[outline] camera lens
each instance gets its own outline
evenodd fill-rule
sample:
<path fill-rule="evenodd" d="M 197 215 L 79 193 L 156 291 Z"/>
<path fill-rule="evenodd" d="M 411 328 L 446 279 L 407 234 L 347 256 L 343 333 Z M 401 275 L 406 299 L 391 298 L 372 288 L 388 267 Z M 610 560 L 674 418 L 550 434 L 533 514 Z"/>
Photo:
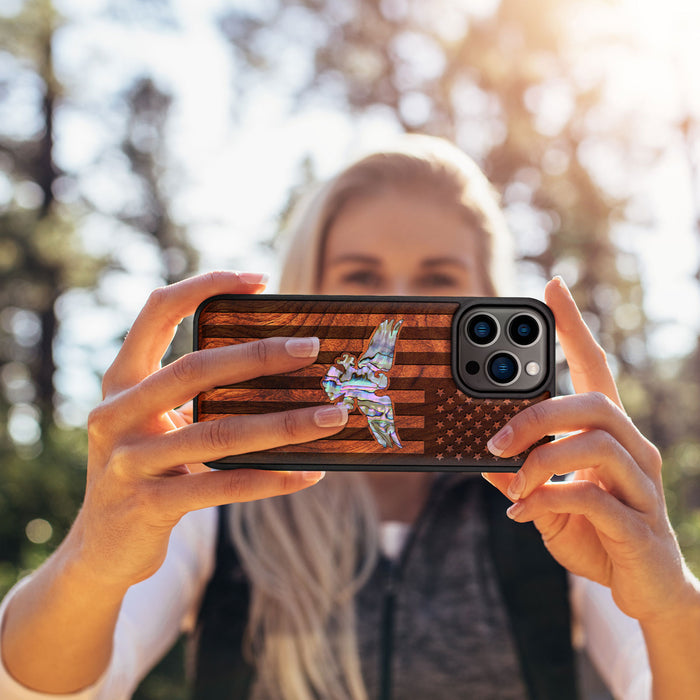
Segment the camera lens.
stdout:
<path fill-rule="evenodd" d="M 520 346 L 528 346 L 534 343 L 538 338 L 540 334 L 540 325 L 534 317 L 525 314 L 521 314 L 513 318 L 510 322 L 508 328 L 508 333 L 512 342 Z"/>
<path fill-rule="evenodd" d="M 487 314 L 476 314 L 468 322 L 466 331 L 468 339 L 474 344 L 484 346 L 491 344 L 496 338 L 498 334 L 498 325 L 496 319 Z"/>
<path fill-rule="evenodd" d="M 519 373 L 519 365 L 517 359 L 512 354 L 500 352 L 492 356 L 488 363 L 487 368 L 488 375 L 496 384 L 505 385 L 512 383 L 517 377 Z"/>

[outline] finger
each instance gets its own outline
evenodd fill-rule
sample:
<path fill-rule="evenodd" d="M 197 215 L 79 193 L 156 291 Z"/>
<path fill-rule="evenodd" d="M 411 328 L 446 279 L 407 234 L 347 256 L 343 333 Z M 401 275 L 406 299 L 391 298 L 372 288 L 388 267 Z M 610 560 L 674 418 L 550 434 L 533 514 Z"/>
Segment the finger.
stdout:
<path fill-rule="evenodd" d="M 193 423 L 193 402 L 191 401 L 179 409 L 170 411 L 168 415 L 175 428 L 184 427 Z M 192 473 L 209 471 L 209 468 L 205 465 L 201 463 L 189 463 L 185 465 L 188 472 Z"/>
<path fill-rule="evenodd" d="M 193 402 L 191 401 L 179 408 L 171 411 L 168 414 L 172 423 L 177 427 L 183 427 L 192 423 L 193 421 Z"/>
<path fill-rule="evenodd" d="M 324 472 L 316 471 L 277 471 L 246 469 L 238 469 L 185 475 L 158 481 L 156 487 L 159 492 L 159 504 L 176 519 L 189 511 L 236 502 L 245 502 L 292 493 L 317 483 L 324 476 Z"/>
<path fill-rule="evenodd" d="M 103 391 L 105 396 L 135 384 L 149 375 L 160 366 L 160 361 L 168 347 L 180 322 L 195 311 L 198 305 L 208 297 L 225 293 L 258 293 L 265 287 L 265 276 L 257 273 L 212 272 L 187 279 L 153 291 L 129 332 L 114 362 L 105 374 L 103 382 Z"/>
<path fill-rule="evenodd" d="M 180 415 L 184 421 L 184 424 L 189 424 L 193 422 L 193 415 L 194 405 L 193 401 L 188 401 L 175 411 Z"/>
<path fill-rule="evenodd" d="M 517 502 L 505 512 L 512 519 L 519 522 L 533 521 L 545 543 L 548 547 L 566 527 L 569 540 L 576 543 L 575 549 L 566 546 L 556 552 L 556 559 L 570 571 L 591 577 L 591 572 L 597 570 L 606 570 L 605 555 L 600 553 L 600 538 L 595 529 L 594 525 L 584 518 L 572 519 L 570 512 L 553 512 L 541 507 L 537 509 L 533 494 L 526 500 Z M 514 475 L 505 473 L 483 473 L 483 477 L 499 489 L 504 495 L 508 496 L 507 488 Z M 535 494 L 550 488 L 559 488 L 562 484 L 548 484 L 539 488 Z M 582 481 L 577 484 L 587 483 Z"/>
<path fill-rule="evenodd" d="M 514 474 L 506 472 L 484 472 L 480 474 L 486 481 L 495 487 L 504 495 L 508 497 L 508 489 L 515 476 Z"/>
<path fill-rule="evenodd" d="M 585 517 L 600 533 L 616 542 L 633 541 L 632 535 L 638 526 L 634 523 L 633 511 L 627 507 L 612 495 L 591 482 L 582 480 L 548 484 L 536 490 L 526 499 L 519 500 L 508 509 L 507 513 L 510 518 L 518 522 L 536 521 L 549 518 L 553 514 L 579 515 Z M 544 539 L 551 539 L 552 533 Z"/>
<path fill-rule="evenodd" d="M 525 499 L 536 489 L 545 483 L 554 475 L 563 475 L 573 471 L 592 469 L 608 493 L 630 507 L 643 512 L 649 509 L 655 502 L 655 491 L 649 479 L 640 469 L 627 450 L 607 432 L 598 429 L 582 432 L 536 448 L 529 454 L 521 468 L 507 488 L 507 495 L 513 500 Z"/>
<path fill-rule="evenodd" d="M 319 339 L 314 337 L 298 338 L 287 338 L 275 337 L 223 347 L 197 351 L 185 355 L 152 374 L 135 386 L 121 394 L 117 399 L 120 412 L 140 420 L 145 416 L 160 414 L 184 403 L 200 392 L 219 386 L 233 384 L 261 376 L 294 371 L 309 364 L 317 357 L 319 349 Z"/>
<path fill-rule="evenodd" d="M 531 405 L 515 416 L 488 441 L 487 447 L 495 456 L 508 457 L 519 454 L 546 436 L 595 429 L 599 429 L 608 433 L 621 444 L 649 477 L 658 476 L 661 464 L 658 451 L 638 430 L 626 414 L 602 393 L 588 393 L 553 398 Z"/>
<path fill-rule="evenodd" d="M 622 404 L 605 352 L 592 335 L 563 280 L 556 276 L 545 288 L 545 301 L 554 314 L 559 341 L 566 357 L 574 388 L 577 393 L 597 391 L 604 394 L 622 409 Z"/>
<path fill-rule="evenodd" d="M 113 470 L 127 474 L 138 468 L 141 473 L 162 474 L 183 463 L 206 463 L 234 455 L 242 454 L 310 441 L 336 434 L 347 422 L 347 408 L 341 404 L 292 410 L 268 414 L 233 416 L 197 423 L 143 440 L 123 445 L 112 455 L 111 464 Z"/>

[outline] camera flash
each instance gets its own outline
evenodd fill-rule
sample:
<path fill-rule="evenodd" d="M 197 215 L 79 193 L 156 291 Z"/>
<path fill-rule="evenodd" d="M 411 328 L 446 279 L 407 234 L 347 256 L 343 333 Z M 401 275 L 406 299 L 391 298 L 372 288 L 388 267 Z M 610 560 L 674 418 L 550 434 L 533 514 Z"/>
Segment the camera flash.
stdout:
<path fill-rule="evenodd" d="M 525 368 L 526 373 L 530 376 L 534 376 L 540 373 L 540 365 L 536 362 L 528 362 Z"/>

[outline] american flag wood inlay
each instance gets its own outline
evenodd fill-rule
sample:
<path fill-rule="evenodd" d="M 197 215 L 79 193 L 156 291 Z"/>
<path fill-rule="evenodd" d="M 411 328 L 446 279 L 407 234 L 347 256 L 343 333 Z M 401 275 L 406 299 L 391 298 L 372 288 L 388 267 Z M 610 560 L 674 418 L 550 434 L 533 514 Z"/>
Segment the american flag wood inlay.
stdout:
<path fill-rule="evenodd" d="M 395 425 L 402 446 L 383 447 L 373 437 L 366 417 L 357 409 L 351 413 L 346 428 L 329 438 L 231 457 L 211 465 L 221 468 L 249 466 L 273 468 L 373 469 L 381 471 L 435 469 L 445 471 L 472 469 L 480 471 L 512 470 L 522 463 L 524 455 L 506 460 L 494 457 L 486 448 L 487 440 L 522 408 L 552 395 L 548 389 L 532 399 L 472 397 L 461 391 L 452 376 L 451 357 L 453 318 L 460 308 L 460 301 L 319 299 L 256 296 L 252 297 L 216 297 L 201 306 L 196 317 L 195 349 L 206 349 L 273 336 L 319 336 L 320 350 L 316 363 L 291 373 L 263 377 L 201 393 L 195 400 L 196 420 L 212 420 L 230 415 L 264 413 L 330 403 L 321 383 L 329 368 L 346 352 L 359 358 L 366 349 L 375 330 L 385 320 L 403 321 L 395 346 L 393 366 L 387 371 L 388 385 L 377 394 L 391 397 Z"/>

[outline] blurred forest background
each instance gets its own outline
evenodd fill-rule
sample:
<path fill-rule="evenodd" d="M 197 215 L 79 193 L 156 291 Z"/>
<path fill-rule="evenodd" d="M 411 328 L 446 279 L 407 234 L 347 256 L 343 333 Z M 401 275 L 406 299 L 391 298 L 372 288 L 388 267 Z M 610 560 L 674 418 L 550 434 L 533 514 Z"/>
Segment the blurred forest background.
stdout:
<path fill-rule="evenodd" d="M 77 512 L 85 482 L 86 414 L 99 399 L 99 380 L 150 288 L 214 267 L 265 269 L 275 271 L 275 244 L 291 206 L 306 186 L 342 166 L 349 156 L 407 130 L 452 138 L 480 163 L 499 191 L 518 246 L 524 293 L 540 296 L 544 278 L 562 273 L 612 361 L 629 414 L 664 454 L 668 504 L 683 550 L 695 572 L 700 574 L 700 275 L 700 86 L 697 75 L 700 17 L 692 2 L 655 3 L 591 0 L 263 0 L 207 2 L 164 0 L 77 1 L 3 0 L 0 13 L 0 595 L 56 548 Z M 181 645 L 140 687 L 137 698 L 184 698 L 187 694 L 175 669 L 183 652 Z M 189 350 L 188 328 L 174 341 L 173 356 Z"/>

